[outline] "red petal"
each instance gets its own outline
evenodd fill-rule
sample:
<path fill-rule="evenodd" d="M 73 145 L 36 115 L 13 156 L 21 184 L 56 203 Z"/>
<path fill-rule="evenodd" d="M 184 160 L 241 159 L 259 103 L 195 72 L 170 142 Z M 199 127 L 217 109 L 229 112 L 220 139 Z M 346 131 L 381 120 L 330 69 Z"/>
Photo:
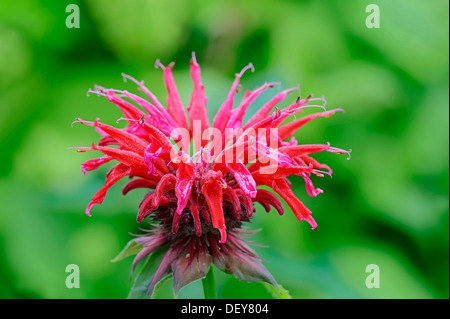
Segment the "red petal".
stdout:
<path fill-rule="evenodd" d="M 169 137 L 171 131 L 179 126 L 174 119 L 170 115 L 167 110 L 162 107 L 155 106 L 148 101 L 134 94 L 132 94 L 126 91 L 124 91 L 121 93 L 139 105 L 146 110 L 149 115 L 146 119 L 151 121 L 161 130 Z"/>
<path fill-rule="evenodd" d="M 168 175 L 164 175 L 158 184 L 155 190 L 154 195 L 152 202 L 152 204 L 153 208 L 157 208 L 160 204 L 160 200 L 163 195 L 169 191 L 174 189 L 175 187 L 176 181 L 176 177 L 172 174 L 166 174 Z"/>
<path fill-rule="evenodd" d="M 166 88 L 168 93 L 167 100 L 167 109 L 172 118 L 177 122 L 180 127 L 188 129 L 187 121 L 182 103 L 177 89 L 175 83 L 172 72 L 172 69 L 175 63 L 171 62 L 168 66 L 163 68 L 164 80 Z"/>
<path fill-rule="evenodd" d="M 134 152 L 121 149 L 117 149 L 106 147 L 100 146 L 96 146 L 93 144 L 92 148 L 112 157 L 127 166 L 131 167 L 135 170 L 140 171 L 147 171 L 146 166 L 144 162 L 143 157 Z"/>
<path fill-rule="evenodd" d="M 111 102 L 112 102 L 118 106 L 124 115 L 125 118 L 130 118 L 136 120 L 137 120 L 141 119 L 144 115 L 144 113 L 135 106 L 123 100 L 115 95 L 113 91 L 108 91 L 106 95 L 107 100 Z"/>
<path fill-rule="evenodd" d="M 240 79 L 243 75 L 245 71 L 249 69 L 253 69 L 253 65 L 250 64 L 243 68 L 241 72 L 236 74 L 235 79 L 233 83 L 226 99 L 217 113 L 214 119 L 213 127 L 217 128 L 223 133 L 228 122 L 231 112 L 233 108 L 234 96 L 237 88 L 239 84 Z"/>
<path fill-rule="evenodd" d="M 81 168 L 84 171 L 91 171 L 96 169 L 100 166 L 112 160 L 113 158 L 110 156 L 106 155 L 99 158 L 97 158 L 91 159 L 82 163 Z"/>
<path fill-rule="evenodd" d="M 260 182 L 266 180 L 271 180 L 283 178 L 292 175 L 297 175 L 301 174 L 305 172 L 310 172 L 313 167 L 303 166 L 287 166 L 271 165 L 266 166 L 262 166 L 256 171 L 252 173 L 254 180 L 258 182 L 258 184 L 265 184 Z"/>
<path fill-rule="evenodd" d="M 156 182 L 145 178 L 139 178 L 132 180 L 125 185 L 122 191 L 122 194 L 125 195 L 130 191 L 134 189 L 141 188 L 147 188 L 154 189 L 156 186 Z"/>
<path fill-rule="evenodd" d="M 88 205 L 86 210 L 86 214 L 91 217 L 90 212 L 93 205 L 102 203 L 104 199 L 109 188 L 119 180 L 125 176 L 130 174 L 131 170 L 130 168 L 122 164 L 119 164 L 112 168 L 108 175 L 103 187 L 92 197 L 91 201 Z"/>
<path fill-rule="evenodd" d="M 321 117 L 328 117 L 332 115 L 336 112 L 342 110 L 340 109 L 337 109 L 328 111 L 325 112 L 315 113 L 301 118 L 287 124 L 283 125 L 278 128 L 278 133 L 280 137 L 281 140 L 284 140 L 291 136 L 300 128 L 309 122 L 316 118 Z"/>
<path fill-rule="evenodd" d="M 242 189 L 235 189 L 235 192 L 240 201 L 241 205 L 242 205 L 245 207 L 248 217 L 252 217 L 254 209 L 252 200 L 247 194 L 246 195 Z"/>
<path fill-rule="evenodd" d="M 285 179 L 279 179 L 273 181 L 272 187 L 276 193 L 282 197 L 287 203 L 290 207 L 297 218 L 300 221 L 304 219 L 311 225 L 313 229 L 317 227 L 317 224 L 311 215 L 312 214 L 310 210 L 296 197 L 292 191 L 291 187 Z"/>
<path fill-rule="evenodd" d="M 293 88 L 289 89 L 280 92 L 268 102 L 260 109 L 251 118 L 246 124 L 244 127 L 244 130 L 261 121 L 270 116 L 271 111 L 274 106 L 281 101 L 287 97 L 288 93 L 294 90 L 298 89 L 298 87 Z"/>
<path fill-rule="evenodd" d="M 196 166 L 192 163 L 188 163 L 180 162 L 176 174 L 177 178 L 176 179 L 175 192 L 178 200 L 176 214 L 182 215 L 181 214 L 187 203 L 189 199 L 191 193 L 191 189 L 195 178 Z"/>
<path fill-rule="evenodd" d="M 222 176 L 221 172 L 216 172 L 210 169 L 205 175 L 202 179 L 202 185 L 201 189 L 204 196 L 207 202 L 209 209 L 211 217 L 213 227 L 219 230 L 221 236 L 220 243 L 226 243 L 226 229 L 223 210 L 222 208 L 223 196 L 223 187 L 216 181 Z"/>
<path fill-rule="evenodd" d="M 239 162 L 240 163 L 226 163 L 226 166 L 233 175 L 238 183 L 240 187 L 245 193 L 251 197 L 255 197 L 257 192 L 256 189 L 256 183 L 251 174 L 247 168 L 244 164 Z"/>
<path fill-rule="evenodd" d="M 330 147 L 330 144 L 322 145 L 324 144 L 313 144 L 309 145 L 297 145 L 280 147 L 278 150 L 284 153 L 293 158 L 293 157 L 297 157 L 314 153 L 325 151 Z"/>
<path fill-rule="evenodd" d="M 241 211 L 240 202 L 240 201 L 234 190 L 230 187 L 229 186 L 223 189 L 223 200 L 225 201 L 229 201 L 233 206 L 233 213 L 236 218 L 240 218 L 239 212 Z"/>
<path fill-rule="evenodd" d="M 278 212 L 280 216 L 284 214 L 284 209 L 282 204 L 280 200 L 271 192 L 267 190 L 263 189 L 258 189 L 258 192 L 256 196 L 253 200 L 258 202 L 264 205 L 269 205 L 273 206 Z M 270 210 L 270 206 L 268 210 L 266 209 L 267 212 L 271 211 Z"/>
<path fill-rule="evenodd" d="M 204 94 L 204 87 L 201 82 L 201 78 L 200 67 L 197 62 L 194 53 L 190 62 L 190 71 L 194 86 L 193 91 L 191 95 L 190 103 L 187 109 L 190 121 L 190 125 L 192 133 L 194 130 L 194 121 L 200 121 L 200 137 L 201 145 L 195 145 L 195 151 L 197 152 L 200 148 L 200 146 L 205 146 L 208 142 L 201 139 L 201 135 L 204 131 L 210 127 L 206 103 L 207 103 L 207 99 Z"/>
<path fill-rule="evenodd" d="M 160 144 L 160 145 L 163 149 L 164 152 L 162 154 L 164 159 L 170 158 L 170 153 L 173 147 L 172 143 L 169 140 L 164 133 L 159 130 L 159 129 L 152 125 L 144 122 L 145 123 L 142 123 L 144 129 L 150 136 L 153 140 Z M 166 157 L 163 156 L 166 155 Z"/>
<path fill-rule="evenodd" d="M 152 213 L 157 207 L 153 207 L 153 200 L 155 196 L 155 193 L 148 193 L 144 198 L 142 202 L 140 203 L 137 217 L 137 221 L 140 222 Z M 159 200 L 158 204 L 162 206 L 167 206 L 170 202 L 170 201 L 167 197 L 163 196 L 159 198 Z"/>
<path fill-rule="evenodd" d="M 242 122 L 246 112 L 251 103 L 265 90 L 268 88 L 272 87 L 277 83 L 265 83 L 265 84 L 258 88 L 254 90 L 245 98 L 243 100 L 239 106 L 234 112 L 227 124 L 227 127 L 232 128 L 238 128 L 242 127 Z"/>
<path fill-rule="evenodd" d="M 104 132 L 108 134 L 112 137 L 118 142 L 124 146 L 128 149 L 136 152 L 139 154 L 143 155 L 146 147 L 148 143 L 136 136 L 125 131 L 108 125 L 100 122 L 99 122 L 97 117 L 94 123 L 86 121 L 80 121 L 83 125 L 94 126 L 100 128 Z"/>

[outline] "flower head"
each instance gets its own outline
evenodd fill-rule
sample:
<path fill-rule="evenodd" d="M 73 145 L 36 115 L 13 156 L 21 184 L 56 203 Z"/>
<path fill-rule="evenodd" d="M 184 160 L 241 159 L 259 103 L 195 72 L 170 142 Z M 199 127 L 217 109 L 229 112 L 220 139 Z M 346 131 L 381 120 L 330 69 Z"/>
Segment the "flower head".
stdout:
<path fill-rule="evenodd" d="M 124 79 L 133 81 L 148 99 L 128 92 L 96 86 L 90 93 L 101 95 L 119 107 L 127 124 L 126 128 L 120 129 L 100 122 L 98 118 L 91 122 L 80 119 L 75 121 L 95 128 L 102 136 L 97 144 L 78 148 L 78 152 L 99 151 L 103 156 L 84 162 L 81 167 L 84 173 L 111 161 L 119 162 L 108 172 L 105 184 L 92 198 L 86 209 L 87 216 L 94 205 L 102 203 L 109 188 L 118 181 L 127 176 L 131 178 L 122 191 L 124 195 L 133 189 L 146 188 L 150 190 L 140 204 L 137 216 L 138 223 L 148 218 L 153 228 L 132 240 L 120 256 L 127 256 L 129 251 L 138 252 L 133 263 L 133 267 L 157 250 L 164 249 L 159 266 L 148 283 L 150 293 L 160 280 L 169 274 L 173 274 L 175 291 L 187 284 L 205 276 L 212 262 L 220 269 L 246 281 L 264 281 L 277 285 L 254 251 L 243 240 L 243 223 L 249 222 L 255 212 L 254 203 L 259 202 L 268 213 L 273 206 L 281 216 L 284 212 L 283 204 L 274 192 L 284 200 L 298 219 L 307 221 L 314 229 L 317 225 L 311 212 L 293 192 L 288 176 L 297 175 L 304 179 L 307 192 L 312 197 L 324 192 L 312 184 L 311 176 L 331 175 L 332 169 L 309 156 L 317 152 L 350 153 L 326 144 L 299 145 L 292 136 L 299 128 L 318 117 L 327 117 L 342 109 L 326 111 L 323 106 L 309 104 L 315 101 L 326 101 L 322 98 L 297 98 L 292 104 L 281 110 L 275 106 L 299 87 L 281 91 L 265 104 L 244 124 L 244 117 L 248 108 L 262 92 L 272 87 L 276 83 L 267 83 L 247 93 L 237 107 L 233 109 L 235 93 L 244 72 L 254 67 L 250 64 L 237 74 L 229 92 L 211 125 L 206 105 L 207 101 L 200 75 L 200 68 L 193 53 L 190 69 L 194 89 L 186 113 L 176 87 L 172 72 L 174 63 L 164 66 L 158 59 L 156 66 L 162 68 L 167 93 L 166 108 L 144 84 L 123 73 Z M 321 107 L 323 111 L 299 118 L 295 117 L 306 107 Z M 285 124 L 285 120 L 292 116 L 296 119 Z M 263 189 L 259 186 L 267 186 L 274 191 Z"/>

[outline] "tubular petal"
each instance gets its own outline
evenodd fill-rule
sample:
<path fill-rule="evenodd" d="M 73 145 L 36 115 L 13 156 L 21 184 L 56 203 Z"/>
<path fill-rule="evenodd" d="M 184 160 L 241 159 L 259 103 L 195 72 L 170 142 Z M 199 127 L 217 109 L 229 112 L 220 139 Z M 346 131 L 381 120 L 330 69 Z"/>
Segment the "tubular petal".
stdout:
<path fill-rule="evenodd" d="M 186 206 L 191 194 L 191 190 L 195 177 L 195 173 L 196 169 L 194 163 L 186 163 L 182 161 L 179 164 L 178 168 L 176 172 L 176 178 L 175 193 L 178 199 L 177 206 L 176 214 L 180 215 L 183 210 Z"/>
<path fill-rule="evenodd" d="M 299 86 L 293 88 L 285 90 L 281 92 L 280 92 L 268 102 L 260 109 L 258 110 L 256 114 L 251 117 L 244 127 L 244 130 L 261 121 L 265 119 L 270 116 L 271 111 L 274 106 L 286 98 L 288 94 L 289 93 L 295 90 L 299 89 Z"/>
<path fill-rule="evenodd" d="M 214 119 L 213 126 L 219 129 L 219 131 L 223 133 L 228 122 L 230 115 L 231 111 L 233 108 L 234 96 L 240 80 L 244 73 L 249 69 L 254 70 L 253 64 L 250 63 L 245 67 L 241 71 L 241 72 L 236 74 L 235 79 L 233 83 L 226 99 L 217 113 Z"/>
<path fill-rule="evenodd" d="M 214 171 L 210 171 L 207 173 L 212 172 L 205 179 L 203 183 L 201 188 L 202 192 L 207 202 L 212 222 L 213 227 L 219 230 L 221 236 L 220 243 L 224 243 L 226 240 L 226 234 L 225 229 L 226 229 L 223 210 L 222 207 L 223 196 L 222 191 L 222 186 L 218 184 L 216 179 L 218 174 L 216 175 Z"/>
<path fill-rule="evenodd" d="M 334 109 L 336 110 L 332 110 L 319 113 L 315 113 L 296 120 L 287 124 L 280 126 L 278 130 L 279 135 L 281 140 L 284 140 L 291 136 L 300 128 L 309 122 L 316 118 L 321 117 L 328 117 L 332 115 L 338 111 L 342 111 L 342 109 Z"/>
<path fill-rule="evenodd" d="M 191 131 L 193 131 L 193 125 L 195 120 L 199 120 L 201 124 L 200 131 L 203 132 L 210 127 L 206 103 L 207 103 L 207 99 L 204 93 L 204 86 L 202 85 L 201 78 L 200 67 L 196 60 L 194 52 L 192 55 L 192 59 L 190 63 L 190 72 L 193 82 L 194 87 L 191 96 L 190 103 L 187 109 L 189 117 L 190 123 Z M 207 141 L 202 141 L 201 145 L 196 145 L 196 151 L 200 150 L 200 146 L 205 146 L 207 143 Z"/>
<path fill-rule="evenodd" d="M 113 185 L 119 180 L 127 175 L 131 172 L 130 168 L 122 164 L 118 164 L 111 170 L 105 182 L 103 187 L 92 197 L 91 201 L 87 207 L 86 212 L 87 215 L 90 216 L 90 211 L 93 205 L 102 203 L 104 199 L 109 188 Z"/>
<path fill-rule="evenodd" d="M 239 106 L 233 113 L 231 117 L 228 122 L 227 127 L 230 128 L 237 128 L 242 126 L 242 121 L 248 108 L 253 101 L 265 90 L 272 87 L 276 84 L 279 84 L 277 83 L 274 82 L 270 83 L 266 83 L 260 87 L 256 89 L 250 93 L 244 99 Z"/>
<path fill-rule="evenodd" d="M 251 174 L 243 163 L 238 162 L 236 163 L 226 163 L 226 166 L 233 175 L 241 188 L 245 193 L 251 197 L 255 197 L 257 192 L 256 189 L 256 183 Z"/>
<path fill-rule="evenodd" d="M 112 157 L 122 163 L 129 167 L 133 167 L 140 171 L 146 171 L 146 167 L 142 156 L 134 152 L 121 149 L 116 149 L 107 147 L 97 146 L 93 144 L 92 148 Z"/>
<path fill-rule="evenodd" d="M 253 206 L 251 197 L 246 194 L 243 190 L 238 188 L 239 189 L 235 189 L 235 192 L 240 201 L 241 205 L 243 205 L 247 213 L 248 217 L 252 217 L 253 213 Z"/>
<path fill-rule="evenodd" d="M 106 155 L 99 158 L 97 158 L 91 159 L 82 163 L 81 168 L 83 172 L 87 171 L 91 171 L 96 169 L 102 165 L 112 160 L 113 158 L 110 156 Z"/>
<path fill-rule="evenodd" d="M 279 147 L 279 151 L 284 153 L 291 157 L 297 157 L 314 153 L 316 153 L 328 150 L 330 146 L 329 142 L 328 144 L 324 145 L 320 144 L 304 145 L 298 145 Z"/>
<path fill-rule="evenodd" d="M 172 69 L 175 63 L 171 63 L 166 67 L 164 67 L 159 63 L 161 67 L 163 67 L 164 80 L 166 88 L 168 93 L 167 100 L 167 110 L 171 116 L 178 124 L 181 127 L 188 129 L 186 117 L 180 96 L 176 87 L 175 82 L 173 76 Z"/>
<path fill-rule="evenodd" d="M 313 229 L 317 227 L 317 224 L 311 215 L 311 211 L 295 196 L 291 189 L 291 188 L 285 179 L 279 179 L 273 181 L 272 187 L 276 193 L 282 197 L 290 207 L 295 215 L 299 221 L 305 220 L 311 225 Z"/>
<path fill-rule="evenodd" d="M 156 186 L 156 182 L 145 178 L 139 178 L 132 180 L 125 185 L 122 191 L 122 194 L 125 195 L 130 191 L 134 189 L 141 188 L 147 188 L 154 189 Z"/>
<path fill-rule="evenodd" d="M 171 174 L 167 174 L 162 177 L 155 190 L 153 199 L 152 200 L 152 207 L 156 209 L 159 206 L 161 197 L 167 192 L 174 189 L 175 187 L 176 182 L 176 178 L 175 176 Z"/>
<path fill-rule="evenodd" d="M 267 190 L 263 189 L 259 189 L 257 194 L 253 201 L 256 201 L 262 204 L 266 204 L 274 207 L 280 215 L 284 215 L 284 209 L 282 204 L 280 200 L 271 192 Z M 269 210 L 270 212 L 270 207 Z"/>

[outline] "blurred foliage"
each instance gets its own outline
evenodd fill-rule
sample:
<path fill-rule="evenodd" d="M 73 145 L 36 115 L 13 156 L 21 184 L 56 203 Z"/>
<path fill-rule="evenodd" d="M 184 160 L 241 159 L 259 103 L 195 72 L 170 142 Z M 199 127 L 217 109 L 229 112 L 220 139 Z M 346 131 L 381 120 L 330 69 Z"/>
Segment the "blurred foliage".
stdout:
<path fill-rule="evenodd" d="M 175 75 L 184 103 L 188 103 L 192 86 L 187 65 L 194 50 L 201 65 L 211 116 L 225 98 L 235 72 L 251 61 L 257 72 L 244 75 L 243 87 L 251 89 L 265 81 L 280 81 L 283 89 L 301 84 L 302 95 L 326 96 L 329 108 L 343 107 L 346 111 L 327 119 L 319 119 L 303 129 L 296 136 L 301 143 L 323 143 L 329 141 L 336 147 L 353 149 L 351 161 L 333 154 L 320 154 L 318 159 L 329 164 L 335 172 L 333 179 L 323 178 L 314 183 L 326 192 L 316 198 L 308 198 L 301 178 L 291 178 L 296 192 L 313 212 L 320 227 L 312 231 L 307 223 L 299 223 L 289 211 L 281 217 L 275 213 L 265 214 L 259 205 L 250 229 L 262 229 L 253 238 L 254 242 L 268 247 L 255 247 L 276 279 L 296 298 L 448 298 L 449 244 L 448 196 L 449 192 L 448 1 L 395 0 L 243 1 L 141 1 L 99 0 L 71 1 L 1 0 L 0 7 L 0 136 L 2 154 L 0 162 L 0 298 L 125 298 L 132 284 L 129 280 L 131 257 L 117 263 L 109 262 L 139 229 L 134 216 L 145 190 L 137 190 L 124 197 L 119 193 L 123 181 L 111 189 L 103 204 L 94 208 L 92 219 L 83 215 L 90 198 L 103 183 L 107 167 L 83 177 L 78 166 L 93 154 L 78 154 L 67 147 L 87 145 L 99 138 L 91 128 L 69 125 L 75 117 L 90 119 L 99 118 L 113 125 L 120 114 L 115 107 L 95 96 L 86 97 L 87 90 L 94 85 L 134 90 L 133 84 L 122 82 L 121 71 L 142 79 L 163 100 L 165 96 L 161 71 L 153 68 L 154 60 L 176 61 Z M 270 294 L 261 283 L 247 284 L 216 270 L 219 298 L 271 298 Z M 378 29 L 367 29 L 365 6 L 375 2 L 380 8 L 382 26 Z M 81 288 L 68 290 L 65 285 L 67 264 L 78 264 L 81 272 Z M 72 2 L 80 5 L 80 29 L 66 29 L 66 6 Z M 365 266 L 376 263 L 380 267 L 381 285 L 380 289 L 367 289 Z M 196 282 L 180 290 L 179 298 L 202 298 L 201 282 Z M 160 287 L 157 297 L 172 298 L 170 278 Z M 257 100 L 251 114 L 271 95 L 267 94 Z"/>

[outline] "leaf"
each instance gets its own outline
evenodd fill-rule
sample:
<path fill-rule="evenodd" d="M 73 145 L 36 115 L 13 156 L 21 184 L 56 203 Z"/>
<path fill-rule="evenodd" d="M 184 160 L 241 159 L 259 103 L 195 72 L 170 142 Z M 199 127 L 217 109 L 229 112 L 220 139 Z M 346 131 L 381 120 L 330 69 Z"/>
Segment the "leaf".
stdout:
<path fill-rule="evenodd" d="M 158 282 L 153 289 L 153 290 L 150 296 L 149 297 L 150 299 L 154 299 L 157 292 L 164 282 L 171 277 L 172 277 L 172 274 L 170 274 L 164 277 L 159 281 Z M 176 295 L 173 296 L 176 298 Z"/>
<path fill-rule="evenodd" d="M 116 257 L 111 260 L 111 262 L 116 262 L 121 260 L 129 256 L 137 254 L 142 248 L 144 247 L 135 240 L 137 239 L 131 239 L 124 248 Z"/>
<path fill-rule="evenodd" d="M 141 270 L 137 276 L 131 289 L 126 299 L 145 299 L 153 296 L 156 289 L 155 288 L 151 296 L 148 295 L 148 293 L 151 282 L 163 259 L 167 250 L 167 245 L 156 250 L 149 256 Z M 164 279 L 160 280 L 161 283 Z"/>
<path fill-rule="evenodd" d="M 271 293 L 274 298 L 279 299 L 292 299 L 292 296 L 290 295 L 288 290 L 283 287 L 283 286 L 278 284 L 278 289 L 269 283 L 264 282 L 262 283 L 266 288 L 270 293 Z"/>

